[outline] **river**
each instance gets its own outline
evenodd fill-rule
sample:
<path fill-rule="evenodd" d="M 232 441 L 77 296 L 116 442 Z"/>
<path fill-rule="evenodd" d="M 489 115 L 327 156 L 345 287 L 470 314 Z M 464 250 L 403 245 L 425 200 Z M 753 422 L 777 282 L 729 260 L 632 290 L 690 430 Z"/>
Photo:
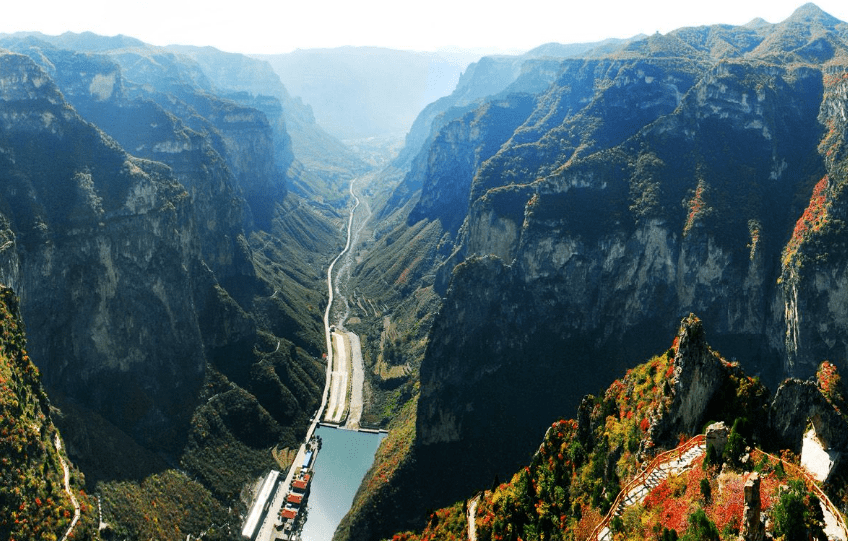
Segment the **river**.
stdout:
<path fill-rule="evenodd" d="M 325 427 L 319 427 L 316 432 L 322 439 L 322 446 L 317 458 L 307 506 L 307 518 L 302 530 L 301 541 L 330 541 L 338 525 L 351 506 L 355 493 L 368 469 L 372 464 L 377 447 L 385 435 L 352 431 Z"/>

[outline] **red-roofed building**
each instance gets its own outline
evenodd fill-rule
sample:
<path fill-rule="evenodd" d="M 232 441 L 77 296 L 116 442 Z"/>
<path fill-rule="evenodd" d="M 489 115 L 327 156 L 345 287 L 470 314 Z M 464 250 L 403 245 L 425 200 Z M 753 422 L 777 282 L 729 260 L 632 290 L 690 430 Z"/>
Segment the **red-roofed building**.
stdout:
<path fill-rule="evenodd" d="M 296 504 L 299 505 L 302 503 L 303 497 L 302 495 L 296 494 L 289 494 L 286 501 L 290 503 Z"/>
<path fill-rule="evenodd" d="M 304 480 L 307 484 L 309 482 L 311 478 L 311 474 L 307 473 L 303 475 L 303 482 Z"/>
<path fill-rule="evenodd" d="M 294 480 L 292 484 L 293 491 L 294 490 L 300 492 L 304 492 L 308 486 L 306 481 L 304 480 Z"/>
<path fill-rule="evenodd" d="M 297 516 L 297 511 L 293 509 L 288 508 L 284 508 L 281 512 L 281 517 L 286 520 L 294 520 Z"/>

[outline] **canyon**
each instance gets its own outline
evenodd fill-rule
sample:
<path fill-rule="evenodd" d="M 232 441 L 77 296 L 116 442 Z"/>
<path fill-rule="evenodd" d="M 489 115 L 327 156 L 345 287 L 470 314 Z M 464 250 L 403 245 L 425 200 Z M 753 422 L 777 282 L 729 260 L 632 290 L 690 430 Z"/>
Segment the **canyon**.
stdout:
<path fill-rule="evenodd" d="M 522 55 L 482 57 L 459 74 L 454 91 L 422 108 L 403 144 L 342 142 L 321 127 L 309 105 L 290 94 L 272 67 L 285 63 L 195 47 L 160 48 L 126 37 L 107 38 L 90 34 L 0 36 L 0 281 L 16 293 L 40 380 L 27 385 L 51 398 L 41 413 L 61 432 L 76 486 L 99 494 L 109 529 L 93 528 L 83 509 L 80 528 L 92 537 L 236 539 L 245 509 L 244 489 L 271 468 L 287 468 L 315 415 L 326 383 L 326 271 L 351 230 L 358 238 L 335 271 L 344 291 L 343 326 L 361 337 L 365 375 L 361 424 L 390 430 L 334 539 L 374 540 L 431 526 L 428 511 L 465 501 L 527 466 L 556 419 L 574 415 L 580 444 L 604 446 L 593 404 L 616 377 L 669 350 L 675 365 L 667 382 L 670 413 L 645 417 L 644 438 L 621 447 L 628 453 L 648 452 L 647 441 L 673 448 L 679 434 L 695 435 L 717 410 L 712 398 L 744 380 L 745 413 L 769 429 L 750 437 L 798 453 L 808 421 L 835 450 L 844 448 L 841 413 L 832 411 L 819 377 L 825 359 L 841 372 L 846 368 L 846 101 L 848 97 L 848 25 L 808 3 L 783 22 L 684 28 L 663 34 L 571 46 L 549 44 Z M 604 495 L 621 480 L 611 462 L 594 473 Z M 349 221 L 353 178 L 367 179 L 355 191 L 369 212 Z M 169 508 L 186 511 L 178 519 L 153 504 L 169 492 Z M 359 128 L 333 126 L 337 135 L 366 136 Z M 600 508 L 587 491 L 584 510 Z M 712 365 L 712 347 L 727 357 Z"/>

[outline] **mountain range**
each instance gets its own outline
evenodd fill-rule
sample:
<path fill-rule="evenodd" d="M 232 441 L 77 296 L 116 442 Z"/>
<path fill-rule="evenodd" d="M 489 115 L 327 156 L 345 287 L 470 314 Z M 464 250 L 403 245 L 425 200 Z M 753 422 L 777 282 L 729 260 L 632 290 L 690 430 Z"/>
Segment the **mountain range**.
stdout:
<path fill-rule="evenodd" d="M 355 178 L 372 214 L 353 249 L 347 327 L 361 336 L 367 376 L 364 422 L 390 430 L 335 539 L 446 538 L 465 535 L 467 504 L 479 493 L 482 538 L 569 538 L 603 514 L 638 463 L 700 431 L 707 420 L 737 421 L 749 444 L 764 452 L 798 452 L 808 424 L 833 453 L 848 451 L 835 375 L 847 368 L 848 247 L 845 241 L 848 26 L 809 3 L 782 22 L 708 26 L 588 44 L 547 44 L 523 55 L 483 57 L 455 74 L 456 86 L 412 118 L 409 111 L 431 99 L 421 74 L 444 65 L 439 58 L 378 50 L 305 51 L 263 60 L 199 47 L 154 47 L 124 36 L 15 34 L 0 36 L 0 272 L 3 320 L 0 421 L 4 484 L 0 537 L 59 539 L 80 508 L 80 538 L 237 539 L 247 503 L 242 490 L 271 468 L 286 469 L 319 403 L 325 377 L 323 321 L 327 264 L 344 245 L 350 181 Z M 366 157 L 339 139 L 395 135 L 408 129 L 404 146 L 391 161 Z M 376 61 L 390 78 L 409 77 L 408 92 L 382 99 L 387 77 L 349 86 Z M 845 513 L 844 464 L 837 464 L 825 489 Z"/>

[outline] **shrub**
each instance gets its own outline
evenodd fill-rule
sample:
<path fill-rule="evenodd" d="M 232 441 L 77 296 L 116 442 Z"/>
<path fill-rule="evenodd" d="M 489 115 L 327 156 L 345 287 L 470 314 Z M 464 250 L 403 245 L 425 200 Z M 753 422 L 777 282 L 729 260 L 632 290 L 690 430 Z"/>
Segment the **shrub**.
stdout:
<path fill-rule="evenodd" d="M 682 539 L 685 541 L 719 541 L 720 537 L 719 532 L 715 524 L 707 516 L 703 509 L 699 508 L 693 513 L 688 518 L 689 525 Z"/>
<path fill-rule="evenodd" d="M 773 513 L 775 524 L 775 537 L 783 537 L 788 540 L 799 539 L 826 539 L 821 525 L 822 515 L 818 498 L 808 493 L 802 481 L 798 480 L 789 481 L 789 487 L 780 497 L 779 501 L 776 505 Z"/>
<path fill-rule="evenodd" d="M 712 498 L 711 487 L 708 479 L 705 478 L 700 480 L 700 491 L 703 498 L 706 504 L 710 503 Z"/>

